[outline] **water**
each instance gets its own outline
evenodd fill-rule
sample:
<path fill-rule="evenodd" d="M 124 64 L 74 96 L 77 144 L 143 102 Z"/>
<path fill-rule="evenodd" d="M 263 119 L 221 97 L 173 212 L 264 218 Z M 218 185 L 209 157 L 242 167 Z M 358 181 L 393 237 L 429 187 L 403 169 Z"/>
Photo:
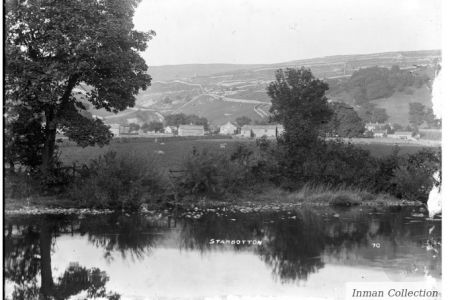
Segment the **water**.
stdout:
<path fill-rule="evenodd" d="M 7 298 L 28 299 L 44 298 L 67 299 L 105 298 L 111 299 L 202 299 L 214 296 L 227 300 L 226 295 L 304 299 L 344 299 L 345 283 L 351 281 L 441 281 L 441 222 L 429 220 L 408 208 L 356 208 L 336 211 L 329 208 L 302 208 L 298 210 L 264 213 L 229 213 L 218 216 L 216 212 L 208 212 L 198 219 L 169 216 L 160 217 L 140 215 L 66 216 L 7 216 L 5 220 L 5 293 Z"/>

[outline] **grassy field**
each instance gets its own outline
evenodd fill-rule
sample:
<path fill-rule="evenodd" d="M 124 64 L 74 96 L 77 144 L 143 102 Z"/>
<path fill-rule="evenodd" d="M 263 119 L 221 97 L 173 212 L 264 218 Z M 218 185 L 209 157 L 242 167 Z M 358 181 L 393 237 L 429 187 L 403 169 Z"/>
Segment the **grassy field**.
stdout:
<path fill-rule="evenodd" d="M 121 155 L 146 156 L 154 159 L 157 164 L 164 168 L 175 168 L 179 167 L 185 157 L 192 153 L 194 146 L 199 152 L 206 148 L 219 151 L 231 151 L 241 143 L 255 144 L 251 141 L 244 140 L 242 141 L 227 139 L 201 140 L 172 140 L 168 139 L 163 142 L 159 141 L 155 142 L 155 139 L 148 139 L 145 141 L 139 141 L 119 143 L 114 142 L 107 146 L 101 147 L 89 147 L 83 148 L 75 146 L 66 146 L 60 148 L 61 153 L 60 158 L 63 163 L 69 165 L 75 162 L 78 164 L 86 163 L 95 158 L 109 151 L 114 151 Z M 225 148 L 220 147 L 221 144 L 225 144 Z"/>
<path fill-rule="evenodd" d="M 374 103 L 377 107 L 386 109 L 386 111 L 389 117 L 388 122 L 395 123 L 405 126 L 409 124 L 409 104 L 415 102 L 420 103 L 428 107 L 432 107 L 431 96 L 431 92 L 425 85 L 419 89 L 411 88 L 414 92 L 413 94 L 409 95 L 405 93 L 396 93 L 390 97 L 371 101 L 371 103 Z"/>
<path fill-rule="evenodd" d="M 60 148 L 61 153 L 60 158 L 65 165 L 70 165 L 75 162 L 79 164 L 86 163 L 110 150 L 117 152 L 120 155 L 134 155 L 152 157 L 158 165 L 164 168 L 178 168 L 186 156 L 193 152 L 194 147 L 200 151 L 207 148 L 212 150 L 228 152 L 236 148 L 239 144 L 243 144 L 255 146 L 254 140 L 226 139 L 198 140 L 193 138 L 188 140 L 180 140 L 168 138 L 162 142 L 160 138 L 157 142 L 155 139 L 148 139 L 141 141 L 137 140 L 128 142 L 114 142 L 109 145 L 102 148 L 98 147 L 89 147 L 83 148 L 75 146 L 65 146 Z M 360 147 L 370 151 L 372 155 L 379 157 L 391 154 L 395 146 L 391 144 L 361 144 Z M 423 146 L 406 144 L 407 145 L 399 145 L 400 149 L 400 154 L 412 154 L 424 148 Z M 226 145 L 224 149 L 220 146 Z"/>
<path fill-rule="evenodd" d="M 194 114 L 198 115 L 202 117 L 206 117 L 210 122 L 216 125 L 222 125 L 229 121 L 234 121 L 237 117 L 246 116 L 254 120 L 261 120 L 261 118 L 254 110 L 254 104 L 233 102 L 228 102 L 224 101 L 208 96 L 201 96 L 195 101 L 190 103 L 182 108 L 180 112 L 187 114 Z"/>

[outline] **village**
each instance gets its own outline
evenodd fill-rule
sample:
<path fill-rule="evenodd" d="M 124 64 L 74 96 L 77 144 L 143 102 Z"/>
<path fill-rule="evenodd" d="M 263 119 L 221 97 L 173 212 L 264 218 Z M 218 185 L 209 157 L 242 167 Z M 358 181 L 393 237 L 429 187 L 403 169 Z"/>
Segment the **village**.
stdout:
<path fill-rule="evenodd" d="M 235 122 L 230 121 L 220 126 L 210 126 L 206 131 L 203 125 L 186 124 L 175 126 L 163 126 L 162 123 L 157 130 L 147 130 L 145 124 L 141 125 L 134 123 L 130 123 L 125 125 L 119 124 L 110 124 L 110 130 L 114 138 L 141 137 L 171 137 L 175 136 L 188 137 L 195 137 L 216 135 L 219 139 L 221 135 L 239 139 L 256 139 L 264 137 L 270 139 L 275 139 L 281 135 L 284 131 L 284 127 L 280 124 L 252 125 L 248 124 L 240 126 Z M 386 141 L 387 142 L 418 142 L 422 141 L 439 142 L 442 136 L 441 129 L 420 128 L 415 131 L 411 130 L 396 130 L 392 124 L 388 123 L 366 123 L 364 132 L 361 136 L 357 137 L 358 140 L 378 142 Z M 338 138 L 338 136 L 328 136 L 328 138 Z"/>

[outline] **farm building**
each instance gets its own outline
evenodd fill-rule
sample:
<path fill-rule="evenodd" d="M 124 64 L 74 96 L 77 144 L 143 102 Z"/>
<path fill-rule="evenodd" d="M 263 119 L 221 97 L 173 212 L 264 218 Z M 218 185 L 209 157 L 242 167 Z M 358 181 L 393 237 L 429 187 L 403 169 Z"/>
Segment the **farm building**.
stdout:
<path fill-rule="evenodd" d="M 230 122 L 227 122 L 227 123 L 221 126 L 220 125 L 220 129 L 219 133 L 225 135 L 231 135 L 235 134 L 238 128 L 237 126 Z"/>
<path fill-rule="evenodd" d="M 118 124 L 109 124 L 110 128 L 110 130 L 109 128 L 110 132 L 114 135 L 112 136 L 119 136 L 120 134 L 120 126 L 122 125 Z"/>
<path fill-rule="evenodd" d="M 241 135 L 242 137 L 251 138 L 260 138 L 264 136 L 268 137 L 269 138 L 275 138 L 284 131 L 284 129 L 282 125 L 275 124 L 277 125 L 244 125 L 241 129 Z"/>
<path fill-rule="evenodd" d="M 383 130 L 386 126 L 388 124 L 384 123 L 366 123 L 365 126 L 366 131 L 370 131 L 373 132 L 377 130 Z"/>
<path fill-rule="evenodd" d="M 409 131 L 398 131 L 396 132 L 387 136 L 390 138 L 398 139 L 409 140 L 415 140 L 415 138 L 413 138 L 413 132 Z"/>
<path fill-rule="evenodd" d="M 122 134 L 129 134 L 131 129 L 130 130 L 130 126 L 127 126 L 119 125 L 119 132 L 120 136 Z"/>
<path fill-rule="evenodd" d="M 374 130 L 372 131 L 373 133 L 373 137 L 376 138 L 382 138 L 387 136 L 387 130 Z"/>
<path fill-rule="evenodd" d="M 205 132 L 204 129 L 204 127 L 200 125 L 180 125 L 178 128 L 178 135 L 181 136 L 203 136 Z"/>
<path fill-rule="evenodd" d="M 175 134 L 173 133 L 177 130 L 169 126 L 166 126 L 164 129 L 164 133 L 167 134 Z"/>

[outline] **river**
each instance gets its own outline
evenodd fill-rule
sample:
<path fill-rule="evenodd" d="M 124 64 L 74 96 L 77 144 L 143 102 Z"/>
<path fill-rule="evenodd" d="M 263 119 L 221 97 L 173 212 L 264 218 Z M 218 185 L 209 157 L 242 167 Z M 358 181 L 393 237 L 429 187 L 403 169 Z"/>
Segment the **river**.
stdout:
<path fill-rule="evenodd" d="M 267 299 L 344 299 L 346 282 L 392 282 L 411 281 L 421 283 L 441 282 L 441 221 L 430 220 L 412 208 L 384 208 L 376 207 L 337 209 L 325 207 L 303 207 L 298 209 L 272 212 L 228 212 L 221 209 L 212 209 L 200 215 L 187 217 L 176 214 L 116 214 L 88 216 L 72 215 L 6 216 L 4 237 L 5 293 L 7 299 L 95 299 L 228 299 L 232 296 L 263 297 Z"/>

